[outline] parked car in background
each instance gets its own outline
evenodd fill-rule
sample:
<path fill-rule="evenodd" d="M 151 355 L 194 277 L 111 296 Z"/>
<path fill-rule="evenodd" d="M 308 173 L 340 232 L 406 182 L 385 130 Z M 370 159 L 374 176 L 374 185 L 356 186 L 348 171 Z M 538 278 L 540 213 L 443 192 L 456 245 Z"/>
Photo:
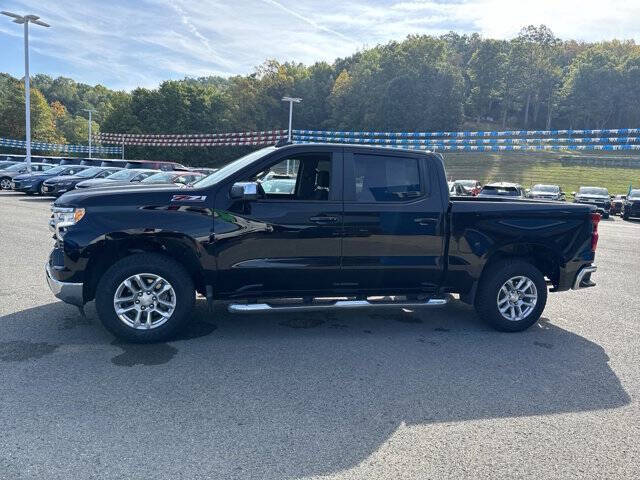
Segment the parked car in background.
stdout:
<path fill-rule="evenodd" d="M 559 185 L 539 184 L 535 184 L 528 193 L 528 197 L 534 199 L 552 200 L 561 201 L 565 201 L 566 199 L 565 193 L 564 193 Z"/>
<path fill-rule="evenodd" d="M 32 195 L 37 193 L 46 194 L 44 191 L 44 181 L 50 178 L 75 175 L 79 172 L 88 168 L 87 166 L 79 165 L 58 165 L 40 172 L 27 173 L 14 177 L 12 184 L 12 189 L 16 191 L 23 192 L 28 195 Z"/>
<path fill-rule="evenodd" d="M 55 176 L 44 181 L 41 193 L 57 197 L 68 191 L 73 190 L 79 182 L 85 181 L 89 179 L 97 179 L 104 178 L 122 169 L 113 167 L 108 168 L 100 167 L 89 167 L 72 175 Z"/>
<path fill-rule="evenodd" d="M 212 173 L 214 173 L 218 170 L 220 169 L 216 168 L 209 168 L 201 167 L 197 167 L 195 168 L 191 168 L 190 171 L 205 174 L 203 175 L 208 175 Z"/>
<path fill-rule="evenodd" d="M 494 182 L 496 183 L 491 183 L 484 186 L 478 195 L 482 197 L 502 197 L 525 198 L 525 192 L 523 187 L 519 184 L 507 182 Z"/>
<path fill-rule="evenodd" d="M 455 182 L 448 182 L 449 194 L 451 196 L 467 196 L 466 190 L 464 188 L 462 184 Z"/>
<path fill-rule="evenodd" d="M 271 172 L 270 172 L 259 182 L 266 194 L 285 194 L 289 195 L 293 193 L 296 183 L 296 176 Z"/>
<path fill-rule="evenodd" d="M 640 189 L 635 189 L 630 192 L 625 201 L 623 205 L 621 215 L 624 220 L 628 220 L 631 218 L 640 218 Z"/>
<path fill-rule="evenodd" d="M 122 169 L 111 175 L 104 178 L 86 180 L 76 184 L 76 189 L 92 188 L 99 187 L 108 187 L 122 185 L 126 185 L 132 183 L 137 183 L 154 174 L 159 172 L 159 170 L 139 169 Z"/>
<path fill-rule="evenodd" d="M 20 162 L 10 161 L 0 161 L 0 170 L 4 170 L 4 169 L 17 164 Z"/>
<path fill-rule="evenodd" d="M 464 190 L 463 195 L 472 196 L 477 196 L 480 192 L 482 188 L 481 183 L 477 180 L 456 180 L 453 184 L 460 185 Z"/>
<path fill-rule="evenodd" d="M 26 163 L 21 162 L 6 168 L 0 171 L 0 189 L 8 190 L 12 188 L 12 183 L 14 178 L 27 172 L 27 168 Z M 55 167 L 54 165 L 39 163 L 31 163 L 31 167 L 32 173 L 39 173 Z"/>
<path fill-rule="evenodd" d="M 145 185 L 148 184 L 178 184 L 189 185 L 206 176 L 204 174 L 188 171 L 167 171 L 165 172 L 158 172 L 142 180 L 141 184 Z"/>
<path fill-rule="evenodd" d="M 611 205 L 611 199 L 607 189 L 601 187 L 581 186 L 578 192 L 573 192 L 575 203 L 590 204 L 596 206 L 597 212 L 601 214 L 604 219 L 609 218 Z"/>
<path fill-rule="evenodd" d="M 621 214 L 623 207 L 624 203 L 627 199 L 627 195 L 616 195 L 612 198 L 611 203 L 610 214 L 612 215 L 616 215 Z"/>
<path fill-rule="evenodd" d="M 181 164 L 174 162 L 162 161 L 140 160 L 128 160 L 126 163 L 125 168 L 130 169 L 140 169 L 165 171 L 178 170 L 188 170 L 188 168 Z"/>

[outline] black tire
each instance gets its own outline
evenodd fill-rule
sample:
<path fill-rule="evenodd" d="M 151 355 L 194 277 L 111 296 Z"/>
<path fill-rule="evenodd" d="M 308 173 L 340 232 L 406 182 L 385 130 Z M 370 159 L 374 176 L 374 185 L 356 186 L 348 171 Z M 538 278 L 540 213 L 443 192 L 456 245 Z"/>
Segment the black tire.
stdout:
<path fill-rule="evenodd" d="M 185 269 L 177 262 L 172 259 L 158 254 L 145 253 L 131 255 L 120 260 L 110 267 L 100 279 L 97 286 L 95 303 L 98 315 L 105 328 L 117 337 L 126 341 L 136 343 L 151 343 L 165 341 L 171 339 L 188 323 L 195 301 L 195 290 L 192 279 Z M 162 277 L 172 285 L 175 292 L 175 308 L 169 319 L 163 325 L 150 329 L 137 329 L 124 323 L 117 315 L 114 306 L 114 296 L 120 284 L 129 277 L 143 273 L 154 274 Z"/>
<path fill-rule="evenodd" d="M 475 308 L 480 318 L 497 330 L 508 332 L 517 332 L 525 330 L 537 322 L 545 307 L 547 299 L 547 286 L 543 274 L 534 266 L 526 261 L 518 259 L 508 259 L 498 261 L 486 267 L 479 284 L 475 302 Z M 537 292 L 537 301 L 532 310 L 522 320 L 511 320 L 504 318 L 498 307 L 498 295 L 502 286 L 510 279 L 517 276 L 526 277 L 532 281 Z"/>
<path fill-rule="evenodd" d="M 610 215 L 608 212 L 604 212 L 606 213 L 603 213 L 602 218 L 605 219 L 609 219 Z"/>
<path fill-rule="evenodd" d="M 623 220 L 628 221 L 630 217 L 628 213 L 629 212 L 624 212 L 622 215 Z"/>
<path fill-rule="evenodd" d="M 11 179 L 8 177 L 4 177 L 0 179 L 0 190 L 10 190 L 11 188 Z"/>
<path fill-rule="evenodd" d="M 40 195 L 45 196 L 48 194 L 46 193 L 48 192 L 44 191 L 45 186 L 43 181 L 42 184 L 41 182 L 38 188 L 38 191 Z"/>

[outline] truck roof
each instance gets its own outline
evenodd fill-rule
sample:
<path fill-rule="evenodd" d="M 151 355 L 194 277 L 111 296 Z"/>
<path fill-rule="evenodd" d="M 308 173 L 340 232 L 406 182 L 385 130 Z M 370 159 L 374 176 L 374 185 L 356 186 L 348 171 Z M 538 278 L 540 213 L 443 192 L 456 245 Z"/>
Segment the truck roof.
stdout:
<path fill-rule="evenodd" d="M 298 149 L 308 147 L 318 148 L 319 147 L 323 147 L 342 148 L 350 150 L 366 150 L 377 153 L 386 152 L 394 152 L 412 155 L 421 156 L 433 153 L 431 150 L 417 150 L 373 145 L 349 143 L 316 142 L 306 142 L 304 143 L 290 143 L 275 147 L 279 150 L 290 149 Z"/>

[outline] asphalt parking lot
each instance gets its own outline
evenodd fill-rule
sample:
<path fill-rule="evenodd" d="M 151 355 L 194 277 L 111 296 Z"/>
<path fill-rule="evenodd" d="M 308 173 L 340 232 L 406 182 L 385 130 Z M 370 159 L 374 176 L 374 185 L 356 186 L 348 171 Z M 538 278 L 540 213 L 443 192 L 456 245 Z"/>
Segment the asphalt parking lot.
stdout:
<path fill-rule="evenodd" d="M 50 200 L 0 191 L 0 478 L 161 478 L 282 479 L 305 478 L 365 479 L 436 478 L 639 478 L 640 465 L 640 222 L 624 222 L 619 218 L 601 221 L 595 289 L 551 295 L 541 322 L 522 334 L 497 333 L 478 321 L 471 308 L 457 302 L 439 310 L 309 314 L 231 315 L 219 307 L 214 315 L 207 314 L 203 300 L 199 301 L 191 328 L 177 341 L 155 345 L 127 345 L 116 342 L 101 326 L 90 303 L 84 319 L 75 308 L 57 301 L 47 288 L 43 268 L 53 242 L 47 229 Z"/>

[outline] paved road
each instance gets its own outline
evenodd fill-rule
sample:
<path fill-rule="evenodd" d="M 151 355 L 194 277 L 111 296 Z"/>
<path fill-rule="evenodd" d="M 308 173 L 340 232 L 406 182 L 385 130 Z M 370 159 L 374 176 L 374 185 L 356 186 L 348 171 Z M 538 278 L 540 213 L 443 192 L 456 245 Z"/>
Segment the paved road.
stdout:
<path fill-rule="evenodd" d="M 638 478 L 640 471 L 640 225 L 619 220 L 602 221 L 596 289 L 552 295 L 541 322 L 523 334 L 501 334 L 487 328 L 461 303 L 436 311 L 240 316 L 223 313 L 208 317 L 200 301 L 192 327 L 179 341 L 151 346 L 121 345 L 102 329 L 90 304 L 86 320 L 72 307 L 58 302 L 46 288 L 42 268 L 52 243 L 46 227 L 49 201 L 3 192 L 0 199 L 0 478 L 74 478 L 269 479 L 318 478 L 346 479 L 457 478 Z"/>

